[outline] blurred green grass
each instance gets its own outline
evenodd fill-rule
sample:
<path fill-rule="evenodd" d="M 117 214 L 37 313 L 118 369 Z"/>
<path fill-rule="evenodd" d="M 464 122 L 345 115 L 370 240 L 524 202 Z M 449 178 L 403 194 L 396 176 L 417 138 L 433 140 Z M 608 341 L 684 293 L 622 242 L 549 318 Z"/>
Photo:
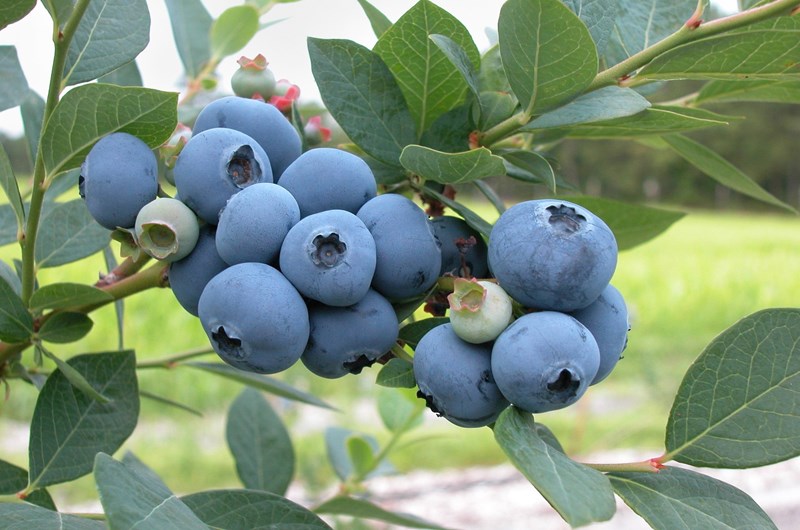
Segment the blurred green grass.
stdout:
<path fill-rule="evenodd" d="M 696 211 L 689 214 L 657 239 L 621 254 L 612 283 L 623 293 L 630 308 L 632 327 L 625 356 L 610 377 L 590 390 L 576 406 L 536 417 L 554 430 L 569 453 L 579 456 L 603 450 L 635 448 L 653 451 L 655 457 L 663 448 L 663 434 L 672 400 L 683 374 L 709 341 L 741 318 L 767 307 L 797 307 L 800 281 L 800 219 L 788 216 Z M 234 467 L 224 441 L 224 412 L 241 388 L 238 384 L 188 368 L 141 370 L 140 387 L 204 412 L 202 418 L 144 399 L 139 427 L 125 447 L 141 456 L 179 493 L 236 484 Z M 323 430 L 335 424 L 372 434 L 381 440 L 387 437 L 375 409 L 375 368 L 337 380 L 325 380 L 309 374 L 300 363 L 277 377 L 325 399 L 342 412 L 332 412 L 271 398 L 271 402 L 288 422 L 298 455 L 298 475 L 310 491 L 320 491 L 330 484 L 333 474 L 325 459 Z M 155 359 L 209 345 L 197 319 L 183 311 L 168 289 L 134 295 L 125 302 L 125 347 L 135 349 L 139 360 Z M 392 459 L 399 471 L 496 464 L 505 461 L 489 429 L 459 429 L 427 412 L 424 426 L 410 433 Z M 65 358 L 78 353 L 112 350 L 117 348 L 116 318 L 110 306 L 91 314 L 96 324 L 90 335 L 78 343 L 53 348 Z M 0 440 L 29 421 L 37 395 L 29 386 L 13 382 L 9 399 L 0 408 Z M 94 257 L 66 267 L 41 270 L 40 282 L 70 281 L 92 283 L 103 268 L 102 259 Z M 56 496 L 72 503 L 96 497 L 90 480 L 81 480 L 77 486 L 57 486 Z M 5 459 L 26 466 L 26 447 L 3 448 Z M 18 250 L 12 246 L 1 249 L 4 260 L 14 256 Z"/>

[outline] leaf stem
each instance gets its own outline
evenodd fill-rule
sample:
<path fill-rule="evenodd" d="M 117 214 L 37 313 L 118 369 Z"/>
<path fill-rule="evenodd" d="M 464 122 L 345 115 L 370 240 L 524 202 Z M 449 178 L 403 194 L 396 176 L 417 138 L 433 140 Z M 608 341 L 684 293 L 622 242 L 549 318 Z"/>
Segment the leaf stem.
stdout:
<path fill-rule="evenodd" d="M 187 351 L 162 358 L 148 361 L 144 361 L 137 364 L 137 369 L 164 368 L 172 368 L 181 363 L 179 362 L 214 353 L 213 349 L 209 347 L 204 347 Z"/>
<path fill-rule="evenodd" d="M 586 466 L 605 473 L 608 472 L 633 472 L 656 473 L 664 467 L 662 463 L 661 457 L 659 457 L 639 462 L 621 463 L 613 463 L 609 464 L 603 463 L 582 463 Z"/>

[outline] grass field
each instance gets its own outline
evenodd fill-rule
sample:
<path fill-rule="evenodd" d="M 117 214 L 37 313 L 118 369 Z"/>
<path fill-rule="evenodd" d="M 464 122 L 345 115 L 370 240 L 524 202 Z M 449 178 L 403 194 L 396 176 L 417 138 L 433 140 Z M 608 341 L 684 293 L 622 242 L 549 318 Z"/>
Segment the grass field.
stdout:
<path fill-rule="evenodd" d="M 684 372 L 711 339 L 741 318 L 762 308 L 800 306 L 800 218 L 727 213 L 693 212 L 654 241 L 622 253 L 612 283 L 624 294 L 631 312 L 632 329 L 625 356 L 614 373 L 600 385 L 593 387 L 575 407 L 536 417 L 554 430 L 570 453 L 580 456 L 599 450 L 629 447 L 652 449 L 654 457 L 663 449 L 663 431 L 671 403 Z M 233 465 L 224 443 L 224 411 L 242 387 L 188 368 L 141 371 L 140 387 L 203 411 L 203 418 L 144 400 L 139 428 L 126 446 L 165 477 L 168 484 L 178 492 L 237 485 Z M 378 389 L 373 383 L 376 370 L 366 370 L 359 376 L 330 381 L 311 376 L 299 365 L 279 377 L 323 397 L 345 413 L 324 411 L 275 399 L 271 401 L 288 422 L 299 454 L 298 473 L 311 490 L 330 484 L 331 471 L 324 461 L 323 429 L 334 424 L 364 431 L 381 439 L 386 437 L 375 410 L 374 398 Z M 159 358 L 208 344 L 197 320 L 182 310 L 168 290 L 136 295 L 126 301 L 125 347 L 135 349 L 140 360 Z M 411 433 L 392 460 L 398 469 L 435 468 L 498 463 L 504 460 L 488 429 L 463 430 L 427 413 L 424 426 Z M 0 451 L 5 459 L 26 466 L 25 439 L 13 441 L 13 434 L 30 419 L 36 394 L 24 385 L 14 384 L 0 411 Z M 117 340 L 114 312 L 108 307 L 93 314 L 97 325 L 85 340 L 56 350 L 63 355 L 116 349 Z M 102 268 L 102 261 L 93 258 L 66 268 L 41 271 L 40 282 L 71 281 L 91 283 Z M 78 487 L 56 487 L 54 493 L 75 503 L 94 496 L 91 479 L 82 479 Z M 2 257 L 9 258 L 17 249 L 4 247 Z"/>

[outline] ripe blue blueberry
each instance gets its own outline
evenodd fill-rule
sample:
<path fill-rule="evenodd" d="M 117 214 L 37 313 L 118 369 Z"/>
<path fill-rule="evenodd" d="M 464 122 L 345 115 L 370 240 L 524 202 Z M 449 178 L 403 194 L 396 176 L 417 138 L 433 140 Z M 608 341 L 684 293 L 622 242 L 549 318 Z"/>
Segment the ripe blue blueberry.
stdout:
<path fill-rule="evenodd" d="M 376 182 L 369 166 L 359 157 L 343 150 L 331 148 L 317 148 L 305 152 L 290 165 L 286 169 L 281 176 L 279 184 L 291 192 L 296 199 L 303 217 L 326 210 L 337 209 L 345 210 L 355 214 L 362 205 L 377 194 Z"/>
<path fill-rule="evenodd" d="M 487 245 L 479 233 L 468 225 L 463 219 L 453 216 L 441 216 L 431 219 L 435 234 L 441 245 L 442 263 L 440 275 L 449 274 L 460 277 L 471 278 L 484 278 L 488 277 Z"/>
<path fill-rule="evenodd" d="M 501 333 L 493 344 L 491 364 L 496 384 L 502 393 L 512 404 L 533 414 L 563 408 L 575 402 L 584 394 L 596 375 L 600 361 L 598 346 L 593 336 L 585 326 L 567 314 L 553 311 L 541 311 L 527 314 L 519 318 Z"/>
<path fill-rule="evenodd" d="M 233 129 L 246 134 L 256 140 L 268 156 L 274 178 L 276 183 L 286 167 L 294 161 L 302 152 L 301 139 L 297 131 L 278 109 L 274 106 L 259 100 L 235 96 L 229 96 L 215 100 L 204 107 L 197 116 L 193 128 L 194 134 L 213 128 L 219 127 Z"/>
<path fill-rule="evenodd" d="M 585 308 L 569 313 L 585 326 L 591 332 L 598 344 L 600 355 L 600 365 L 597 373 L 591 384 L 595 384 L 603 380 L 609 375 L 620 359 L 621 355 L 627 344 L 627 338 L 630 328 L 628 311 L 623 296 L 616 288 L 609 284 L 603 291 L 597 300 Z"/>
<path fill-rule="evenodd" d="M 177 159 L 174 170 L 175 184 L 181 200 L 196 212 L 199 217 L 208 223 L 217 225 L 221 211 L 231 196 L 250 185 L 261 182 L 272 183 L 272 172 L 269 159 L 264 151 L 254 139 L 243 133 L 232 129 L 214 128 L 193 135 L 181 152 Z"/>
<path fill-rule="evenodd" d="M 312 372 L 322 377 L 331 378 L 339 378 L 349 373 L 358 374 L 365 367 L 371 366 L 377 359 L 389 351 L 395 343 L 399 328 L 395 311 L 389 301 L 372 289 L 356 304 L 346 307 L 333 307 L 322 304 L 314 304 L 309 307 L 309 314 L 311 329 L 310 338 L 301 359 L 304 365 Z"/>
<path fill-rule="evenodd" d="M 224 361 L 239 369 L 260 373 L 276 373 L 287 369 L 297 361 L 302 354 L 309 337 L 309 324 L 308 313 L 304 300 L 287 279 L 276 269 L 266 264 L 258 263 L 241 263 L 227 268 L 209 281 L 200 298 L 198 315 L 213 348 Z"/>
<path fill-rule="evenodd" d="M 289 230 L 282 245 L 279 258 L 280 268 L 293 285 L 305 296 L 331 306 L 351 306 L 363 298 L 369 290 L 376 264 L 376 253 L 375 242 L 363 222 L 352 213 L 342 210 L 330 210 L 310 215 L 302 219 Z"/>
<path fill-rule="evenodd" d="M 418 396 L 425 399 L 428 406 L 433 412 L 462 427 L 480 427 L 494 422 L 501 412 L 508 406 L 508 402 L 499 390 L 492 373 L 491 360 L 491 343 L 473 344 L 462 340 L 455 334 L 450 324 L 443 324 L 428 331 L 419 342 L 415 351 L 413 367 L 416 382 L 419 389 Z"/>
<path fill-rule="evenodd" d="M 79 182 L 79 190 L 92 217 L 101 225 L 110 230 L 118 228 L 133 228 L 138 212 L 143 206 L 156 198 L 158 191 L 158 170 L 156 157 L 150 148 L 142 140 L 128 133 L 116 132 L 101 138 L 91 149 L 81 167 Z"/>
<path fill-rule="evenodd" d="M 169 282 L 172 291 L 181 306 L 188 312 L 194 316 L 198 316 L 198 303 L 203 289 L 210 279 L 227 267 L 227 263 L 218 255 L 215 244 L 215 233 L 216 227 L 212 225 L 203 225 L 199 230 L 198 240 L 192 251 L 181 260 L 170 263 L 168 274 Z"/>
<path fill-rule="evenodd" d="M 597 216 L 583 207 L 566 201 L 543 199 L 518 203 L 502 214 L 491 232 L 489 244 L 489 266 L 494 276 L 511 297 L 527 307 L 568 312 L 585 307 L 597 299 L 612 277 L 617 263 L 617 243 L 609 227 Z"/>
<path fill-rule="evenodd" d="M 249 262 L 276 263 L 279 255 L 281 246 L 287 233 L 300 219 L 300 211 L 296 201 L 288 191 L 274 183 L 257 183 L 246 188 L 231 197 L 221 214 L 216 234 L 216 246 L 221 257 L 230 264 Z"/>
<path fill-rule="evenodd" d="M 367 227 L 375 240 L 377 255 L 377 263 L 372 287 L 391 300 L 396 301 L 411 298 L 425 293 L 437 280 L 441 267 L 441 252 L 430 221 L 424 211 L 411 200 L 399 194 L 386 193 L 377 196 L 363 205 L 357 214 Z"/>

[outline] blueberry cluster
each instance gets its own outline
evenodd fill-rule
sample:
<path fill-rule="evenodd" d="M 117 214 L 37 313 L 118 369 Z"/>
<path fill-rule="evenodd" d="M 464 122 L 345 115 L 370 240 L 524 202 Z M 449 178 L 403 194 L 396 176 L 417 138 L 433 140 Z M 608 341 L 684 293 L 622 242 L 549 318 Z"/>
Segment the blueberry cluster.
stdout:
<path fill-rule="evenodd" d="M 454 291 L 448 296 L 451 321 L 427 332 L 418 343 L 414 359 L 414 372 L 420 395 L 434 412 L 457 425 L 474 428 L 492 423 L 510 403 L 528 412 L 539 413 L 563 408 L 576 402 L 590 386 L 606 378 L 617 363 L 626 344 L 629 327 L 627 307 L 621 293 L 609 283 L 616 267 L 618 249 L 614 235 L 606 224 L 589 210 L 571 202 L 545 199 L 521 202 L 504 212 L 493 227 L 485 254 L 493 281 L 456 279 Z"/>

